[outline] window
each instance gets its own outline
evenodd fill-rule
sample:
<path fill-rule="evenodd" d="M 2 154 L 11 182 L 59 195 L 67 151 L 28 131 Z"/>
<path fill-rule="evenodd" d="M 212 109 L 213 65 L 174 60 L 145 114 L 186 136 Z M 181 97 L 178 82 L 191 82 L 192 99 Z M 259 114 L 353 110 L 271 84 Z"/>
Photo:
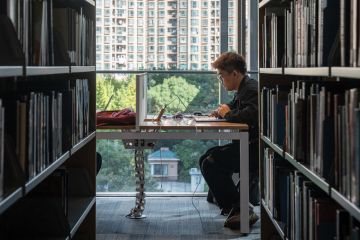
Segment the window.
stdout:
<path fill-rule="evenodd" d="M 187 38 L 185 37 L 180 37 L 180 43 L 186 43 L 187 42 Z"/>
<path fill-rule="evenodd" d="M 167 176 L 168 174 L 168 165 L 166 164 L 153 164 L 152 167 L 152 175 L 158 175 Z"/>
<path fill-rule="evenodd" d="M 128 4 L 129 8 L 134 8 L 135 6 L 135 2 L 133 1 L 129 1 Z"/>
<path fill-rule="evenodd" d="M 187 50 L 187 46 L 180 46 L 180 52 L 186 52 Z"/>
<path fill-rule="evenodd" d="M 191 1 L 191 7 L 193 8 L 197 8 L 197 1 Z"/>
<path fill-rule="evenodd" d="M 163 46 L 158 46 L 158 51 L 160 52 L 164 52 L 165 51 L 165 47 Z"/>
<path fill-rule="evenodd" d="M 159 19 L 158 22 L 158 26 L 164 26 L 165 24 L 165 20 L 163 19 Z"/>
<path fill-rule="evenodd" d="M 180 28 L 180 34 L 185 35 L 187 34 L 187 29 L 185 28 Z"/>
<path fill-rule="evenodd" d="M 179 67 L 180 70 L 187 70 L 187 64 L 180 64 Z"/>
<path fill-rule="evenodd" d="M 158 60 L 160 61 L 164 61 L 165 57 L 165 56 L 161 54 L 159 55 L 158 56 Z"/>
<path fill-rule="evenodd" d="M 163 37 L 159 37 L 158 40 L 159 43 L 164 43 L 165 42 L 165 38 Z"/>
<path fill-rule="evenodd" d="M 159 33 L 160 35 L 164 35 L 165 33 L 165 28 L 159 28 Z"/>
<path fill-rule="evenodd" d="M 192 27 L 191 29 L 191 33 L 194 34 L 198 34 L 199 33 L 198 28 L 196 28 Z"/>
<path fill-rule="evenodd" d="M 191 10 L 191 17 L 195 17 L 199 16 L 199 11 L 197 10 Z"/>
<path fill-rule="evenodd" d="M 155 2 L 151 1 L 153 2 L 148 2 L 148 7 L 151 8 L 155 8 Z"/>
<path fill-rule="evenodd" d="M 149 19 L 148 22 L 148 26 L 151 27 L 155 25 L 155 21 L 153 19 Z"/>
<path fill-rule="evenodd" d="M 199 51 L 199 47 L 194 45 L 191 45 L 191 52 L 194 53 L 198 52 Z"/>
<path fill-rule="evenodd" d="M 161 17 L 165 17 L 165 11 L 161 10 L 160 12 L 159 10 L 158 16 Z"/>
<path fill-rule="evenodd" d="M 198 61 L 199 59 L 198 60 L 198 55 L 196 54 L 191 54 L 190 57 L 191 61 Z"/>
<path fill-rule="evenodd" d="M 165 8 L 165 2 L 158 2 L 158 7 L 161 8 Z"/>
<path fill-rule="evenodd" d="M 194 63 L 192 63 L 190 67 L 191 70 L 197 70 L 198 68 L 198 64 Z"/>
<path fill-rule="evenodd" d="M 186 1 L 183 0 L 181 1 L 180 2 L 180 8 L 187 8 L 187 1 L 185 0 Z"/>
<path fill-rule="evenodd" d="M 186 10 L 180 10 L 179 12 L 179 16 L 182 17 L 186 17 L 187 13 Z"/>
<path fill-rule="evenodd" d="M 194 26 L 199 25 L 199 20 L 197 19 L 191 19 L 191 25 Z"/>
<path fill-rule="evenodd" d="M 198 43 L 198 38 L 196 37 L 191 37 L 191 43 Z"/>
<path fill-rule="evenodd" d="M 180 61 L 186 61 L 187 59 L 187 55 L 184 54 L 180 54 Z"/>
<path fill-rule="evenodd" d="M 180 19 L 180 27 L 183 27 L 187 25 L 187 19 Z"/>

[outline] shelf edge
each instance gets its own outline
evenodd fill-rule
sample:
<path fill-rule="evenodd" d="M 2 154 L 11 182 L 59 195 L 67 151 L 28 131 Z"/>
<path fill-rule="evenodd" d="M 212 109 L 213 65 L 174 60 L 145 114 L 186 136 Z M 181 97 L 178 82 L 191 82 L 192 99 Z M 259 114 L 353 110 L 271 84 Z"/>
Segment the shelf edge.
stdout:
<path fill-rule="evenodd" d="M 0 202 L 0 214 L 1 214 L 6 210 L 18 200 L 23 196 L 22 186 L 21 188 L 18 188 L 8 196 Z"/>
<path fill-rule="evenodd" d="M 265 211 L 269 217 L 276 229 L 278 233 L 282 239 L 286 239 L 285 236 L 285 235 L 280 227 L 278 223 L 273 217 L 272 212 L 271 214 L 270 210 L 267 206 L 264 200 L 265 199 L 260 200 L 262 201 L 262 205 L 265 210 Z"/>
<path fill-rule="evenodd" d="M 34 188 L 46 178 L 59 167 L 70 157 L 70 155 L 69 151 L 67 151 L 60 157 L 46 168 L 40 173 L 33 178 L 28 182 L 25 185 L 25 194 L 29 193 L 33 188 Z"/>
<path fill-rule="evenodd" d="M 360 220 L 360 210 L 355 204 L 351 202 L 334 188 L 332 188 L 331 191 L 331 198 L 334 200 L 351 214 L 351 216 L 355 217 L 359 222 Z"/>

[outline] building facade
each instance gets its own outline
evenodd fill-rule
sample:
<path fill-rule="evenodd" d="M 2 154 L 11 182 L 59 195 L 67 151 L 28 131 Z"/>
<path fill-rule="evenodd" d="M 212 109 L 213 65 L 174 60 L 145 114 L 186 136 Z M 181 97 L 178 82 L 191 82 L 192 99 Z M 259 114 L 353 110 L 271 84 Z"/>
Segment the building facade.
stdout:
<path fill-rule="evenodd" d="M 163 180 L 176 181 L 177 181 L 178 177 L 178 164 L 180 160 L 176 155 L 175 153 L 171 151 L 167 147 L 163 147 L 159 150 L 154 152 L 148 156 L 148 162 L 150 166 L 151 174 L 152 177 L 157 178 L 162 178 Z"/>
<path fill-rule="evenodd" d="M 96 0 L 96 62 L 98 70 L 207 70 L 211 69 L 211 64 L 220 53 L 220 26 L 221 22 L 220 13 L 220 0 L 145 0 Z M 236 49 L 236 23 L 235 0 L 231 0 L 227 2 L 228 8 L 228 50 Z"/>

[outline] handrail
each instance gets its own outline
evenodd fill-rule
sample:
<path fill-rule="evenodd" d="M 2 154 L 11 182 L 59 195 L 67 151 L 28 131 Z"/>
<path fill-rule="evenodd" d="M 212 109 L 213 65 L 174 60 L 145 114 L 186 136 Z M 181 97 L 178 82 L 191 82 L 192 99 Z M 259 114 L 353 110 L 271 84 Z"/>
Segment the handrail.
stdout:
<path fill-rule="evenodd" d="M 137 74 L 144 73 L 159 74 L 161 73 L 174 74 L 216 74 L 216 71 L 195 70 L 194 70 L 96 70 L 96 73 L 99 74 L 103 73 L 124 74 Z M 257 71 L 249 71 L 246 73 L 251 74 L 256 74 L 259 72 Z"/>

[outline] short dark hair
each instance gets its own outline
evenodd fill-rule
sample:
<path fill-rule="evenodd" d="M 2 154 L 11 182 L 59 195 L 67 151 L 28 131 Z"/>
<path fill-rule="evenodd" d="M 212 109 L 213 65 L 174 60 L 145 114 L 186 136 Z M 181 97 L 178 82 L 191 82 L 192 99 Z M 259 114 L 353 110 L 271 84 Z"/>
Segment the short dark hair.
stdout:
<path fill-rule="evenodd" d="M 235 70 L 236 70 L 243 74 L 246 74 L 246 63 L 244 57 L 239 54 L 235 52 L 223 52 L 212 64 L 212 68 L 223 70 L 229 72 L 229 73 Z"/>

